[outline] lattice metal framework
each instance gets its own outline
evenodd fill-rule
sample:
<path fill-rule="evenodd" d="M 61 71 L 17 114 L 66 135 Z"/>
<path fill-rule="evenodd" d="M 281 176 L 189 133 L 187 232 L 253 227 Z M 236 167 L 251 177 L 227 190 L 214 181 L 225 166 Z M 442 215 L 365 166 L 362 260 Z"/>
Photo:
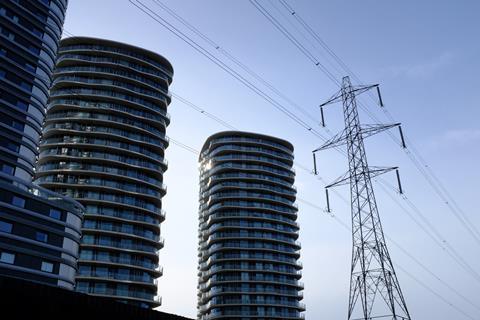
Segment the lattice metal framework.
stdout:
<path fill-rule="evenodd" d="M 333 183 L 327 186 L 327 210 L 331 211 L 328 199 L 328 188 L 349 183 L 351 196 L 352 232 L 353 247 L 352 254 L 350 288 L 348 315 L 348 320 L 361 319 L 395 319 L 400 320 L 411 319 L 387 248 L 373 189 L 371 178 L 386 172 L 397 169 L 396 167 L 388 168 L 368 167 L 367 159 L 363 139 L 377 133 L 400 125 L 401 124 L 361 126 L 357 108 L 356 95 L 376 87 L 380 100 L 380 105 L 383 106 L 378 85 L 352 87 L 349 77 L 343 77 L 342 89 L 320 107 L 339 101 L 343 102 L 345 129 L 322 146 L 314 151 L 315 152 L 329 148 L 347 145 L 349 171 Z M 400 129 L 403 148 L 403 136 Z M 401 192 L 400 180 L 398 180 L 400 192 Z"/>

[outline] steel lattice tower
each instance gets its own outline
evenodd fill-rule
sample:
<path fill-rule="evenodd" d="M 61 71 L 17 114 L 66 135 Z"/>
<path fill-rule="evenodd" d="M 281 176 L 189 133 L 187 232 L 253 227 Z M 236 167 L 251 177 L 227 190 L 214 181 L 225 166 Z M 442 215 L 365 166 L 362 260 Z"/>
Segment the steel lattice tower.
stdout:
<path fill-rule="evenodd" d="M 349 171 L 333 183 L 327 186 L 327 210 L 330 211 L 328 196 L 328 188 L 349 183 L 351 196 L 352 232 L 353 242 L 348 316 L 348 320 L 361 319 L 395 319 L 400 320 L 411 319 L 387 248 L 372 185 L 371 178 L 397 168 L 381 168 L 368 166 L 363 139 L 366 137 L 401 124 L 361 126 L 357 108 L 356 95 L 376 87 L 381 103 L 383 106 L 378 85 L 352 87 L 349 77 L 343 77 L 341 90 L 320 107 L 342 100 L 344 116 L 345 129 L 319 148 L 313 151 L 315 160 L 315 152 L 328 148 L 347 145 Z M 401 186 L 399 182 L 399 188 L 401 193 Z M 403 136 L 400 129 L 403 144 Z M 323 108 L 322 113 L 322 123 L 323 121 Z"/>

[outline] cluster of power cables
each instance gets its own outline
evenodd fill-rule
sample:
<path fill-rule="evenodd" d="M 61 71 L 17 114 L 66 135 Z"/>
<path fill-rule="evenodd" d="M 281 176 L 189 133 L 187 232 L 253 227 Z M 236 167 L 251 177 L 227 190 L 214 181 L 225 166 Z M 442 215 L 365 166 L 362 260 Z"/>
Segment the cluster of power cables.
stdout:
<path fill-rule="evenodd" d="M 128 0 L 132 4 L 152 19 L 184 42 L 275 108 L 288 117 L 308 132 L 324 142 L 331 136 L 331 132 L 325 127 L 326 135 L 322 134 L 315 126 L 310 125 L 306 118 L 317 123 L 316 119 L 304 108 L 299 105 L 254 71 L 159 0 L 152 0 L 151 4 L 138 0 Z M 341 59 L 294 9 L 284 0 L 278 2 L 270 1 L 271 7 L 285 18 L 293 19 L 297 25 L 290 23 L 301 35 L 304 40 L 300 40 L 271 13 L 267 7 L 254 0 L 249 2 L 311 61 L 313 65 L 335 84 L 340 87 L 340 83 L 335 76 L 317 56 L 320 51 L 314 53 L 304 45 L 304 41 L 312 41 L 319 45 L 337 64 L 332 66 L 338 74 L 344 73 L 350 75 L 356 82 L 362 82 Z M 443 185 L 436 175 L 413 145 L 411 141 L 407 140 L 409 148 L 405 150 L 408 157 L 426 180 L 435 192 L 473 238 L 480 246 L 480 233 L 461 209 L 453 197 Z M 426 233 L 443 250 L 466 272 L 476 280 L 480 282 L 480 275 L 467 262 L 445 239 L 441 234 L 413 203 L 404 194 L 401 198 L 414 213 L 413 214 L 396 200 L 394 193 L 397 189 L 382 180 L 381 185 L 387 193 Z M 479 310 L 479 306 L 438 276 L 405 249 L 389 237 L 388 239 L 425 271 L 468 304 Z M 171 93 L 173 97 L 192 109 L 230 129 L 237 129 L 221 118 L 208 112 L 201 107 L 175 93 Z M 397 264 L 400 269 L 427 290 L 466 317 L 472 319 L 476 319 L 454 304 L 413 275 Z M 198 154 L 198 150 L 170 137 L 172 143 L 193 153 Z M 161 9 L 182 26 L 178 27 L 171 23 L 154 8 L 152 4 Z M 207 48 L 181 30 L 181 28 L 186 28 L 213 49 Z M 364 104 L 360 102 L 360 107 L 373 119 L 379 123 L 378 118 L 367 109 Z M 321 207 L 302 199 L 297 199 L 301 202 L 325 213 Z M 295 163 L 295 166 L 313 175 L 312 171 L 302 164 Z M 270 91 L 264 90 L 247 77 L 252 77 Z M 336 216 L 332 215 L 335 220 L 348 230 L 348 226 Z M 383 110 L 390 121 L 395 122 L 391 114 L 384 107 Z M 219 54 L 227 59 L 228 63 L 218 57 L 215 53 Z M 314 177 L 325 184 L 325 180 L 319 176 Z M 348 204 L 349 201 L 337 193 L 340 198 Z M 400 143 L 394 135 L 390 135 L 395 142 Z M 230 64 L 240 68 L 241 72 L 233 68 Z M 342 149 L 337 149 L 341 154 L 347 155 Z M 307 34 L 314 40 L 309 40 Z"/>

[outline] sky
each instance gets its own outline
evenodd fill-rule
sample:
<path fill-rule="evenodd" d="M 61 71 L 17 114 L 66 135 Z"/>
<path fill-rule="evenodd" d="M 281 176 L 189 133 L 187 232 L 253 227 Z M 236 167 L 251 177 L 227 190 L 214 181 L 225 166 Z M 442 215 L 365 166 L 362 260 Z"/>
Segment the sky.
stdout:
<path fill-rule="evenodd" d="M 399 166 L 405 195 L 418 211 L 412 211 L 400 194 L 384 190 L 384 182 L 373 182 L 387 242 L 412 319 L 480 319 L 480 281 L 459 266 L 464 261 L 474 270 L 480 270 L 480 246 L 456 218 L 461 213 L 448 209 L 455 204 L 440 198 L 408 156 L 415 148 L 422 158 L 420 168 L 433 171 L 463 213 L 476 228 L 480 229 L 477 200 L 480 195 L 476 182 L 480 180 L 478 165 L 480 138 L 478 84 L 480 45 L 478 41 L 480 2 L 474 0 L 374 1 L 347 1 L 286 0 L 365 84 L 380 83 L 385 108 L 404 128 L 409 148 L 405 151 L 385 133 L 369 138 L 366 142 L 369 164 L 373 166 Z M 165 56 L 173 65 L 176 73 L 170 90 L 239 129 L 277 136 L 293 143 L 297 163 L 312 169 L 311 151 L 321 145 L 322 141 L 297 124 L 126 0 L 70 0 L 64 29 L 70 34 L 110 39 L 146 48 Z M 297 109 L 275 97 L 326 137 L 342 129 L 343 117 L 340 105 L 332 105 L 325 109 L 327 131 L 320 126 L 319 106 L 339 88 L 279 32 L 246 0 L 160 0 L 166 5 L 300 106 L 316 121 L 307 118 Z M 300 238 L 302 250 L 305 314 L 308 319 L 346 319 L 351 251 L 351 234 L 338 220 L 350 225 L 350 208 L 342 199 L 349 199 L 348 187 L 339 187 L 330 197 L 333 217 L 325 212 L 324 183 L 307 171 L 297 168 L 296 184 L 299 198 L 315 204 L 318 209 L 299 201 Z M 160 228 L 166 244 L 160 252 L 160 261 L 165 273 L 159 280 L 159 291 L 164 301 L 159 310 L 191 317 L 196 317 L 198 202 L 198 156 L 172 143 L 165 153 L 170 166 L 163 179 L 169 188 L 162 204 L 168 216 Z M 207 137 L 226 128 L 173 98 L 169 109 L 172 119 L 166 135 L 199 151 Z M 298 25 L 275 0 L 261 0 L 262 4 L 304 43 L 339 81 L 345 74 L 320 47 L 297 31 Z M 330 149 L 317 155 L 319 175 L 326 181 L 333 181 L 347 170 L 347 159 Z M 366 95 L 359 100 L 382 122 L 391 122 L 373 99 Z M 157 13 L 191 36 L 187 31 L 151 0 L 142 0 Z M 436 229 L 442 240 L 436 242 L 415 222 L 423 219 Z M 197 42 L 229 65 L 233 64 L 202 39 L 195 37 Z M 367 124 L 376 123 L 361 109 L 360 119 Z M 395 174 L 382 176 L 383 181 L 396 185 Z M 454 248 L 459 255 L 453 259 L 446 246 Z M 268 90 L 254 79 L 248 78 L 264 90 Z"/>

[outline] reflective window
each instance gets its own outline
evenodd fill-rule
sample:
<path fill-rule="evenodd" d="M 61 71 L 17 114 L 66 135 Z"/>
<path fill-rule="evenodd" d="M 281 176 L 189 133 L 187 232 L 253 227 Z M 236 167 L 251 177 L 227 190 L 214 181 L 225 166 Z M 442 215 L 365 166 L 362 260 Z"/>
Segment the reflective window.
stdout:
<path fill-rule="evenodd" d="M 14 264 L 15 256 L 16 255 L 11 253 L 5 252 L 1 252 L 0 255 L 0 262 L 4 263 L 13 264 Z"/>
<path fill-rule="evenodd" d="M 50 209 L 49 216 L 55 219 L 60 220 L 61 218 L 61 212 L 59 210 L 55 209 L 51 208 L 53 209 Z"/>
<path fill-rule="evenodd" d="M 14 171 L 14 167 L 7 164 L 3 164 L 1 168 L 1 171 L 4 173 L 11 175 L 13 175 Z"/>
<path fill-rule="evenodd" d="M 48 234 L 43 232 L 37 231 L 35 235 L 35 239 L 38 241 L 43 242 L 48 242 Z"/>
<path fill-rule="evenodd" d="M 11 233 L 13 225 L 12 224 L 5 221 L 1 221 L 0 219 L 0 232 L 2 232 Z"/>
<path fill-rule="evenodd" d="M 25 204 L 25 199 L 15 196 L 13 196 L 12 199 L 11 204 L 18 207 L 24 208 Z"/>
<path fill-rule="evenodd" d="M 42 260 L 41 269 L 42 271 L 52 273 L 53 271 L 53 264 L 49 262 L 43 261 Z"/>

